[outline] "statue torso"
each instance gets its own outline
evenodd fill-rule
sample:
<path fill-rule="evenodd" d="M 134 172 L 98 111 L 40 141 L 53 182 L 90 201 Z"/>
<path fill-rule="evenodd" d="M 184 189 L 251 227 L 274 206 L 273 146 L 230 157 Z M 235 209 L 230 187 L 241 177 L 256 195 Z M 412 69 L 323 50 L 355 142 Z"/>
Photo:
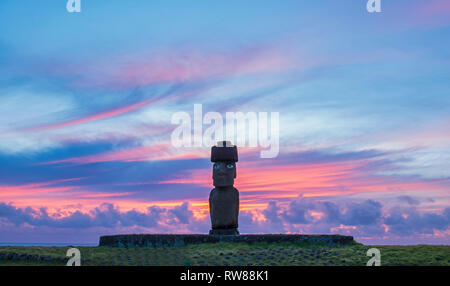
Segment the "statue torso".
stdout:
<path fill-rule="evenodd" d="M 209 199 L 211 216 L 211 220 L 213 229 L 218 228 L 237 228 L 238 224 L 239 202 L 239 193 L 237 189 L 232 186 L 224 188 L 215 188 L 211 190 Z"/>

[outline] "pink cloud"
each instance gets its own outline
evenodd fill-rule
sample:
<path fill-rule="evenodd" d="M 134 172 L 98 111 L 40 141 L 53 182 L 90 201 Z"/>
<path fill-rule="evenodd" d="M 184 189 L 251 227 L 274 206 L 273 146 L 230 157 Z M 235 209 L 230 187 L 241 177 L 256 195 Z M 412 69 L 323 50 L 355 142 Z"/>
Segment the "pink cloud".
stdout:
<path fill-rule="evenodd" d="M 210 148 L 197 147 L 187 148 L 181 148 L 181 149 L 172 147 L 171 142 L 165 141 L 160 143 L 151 145 L 141 146 L 121 149 L 98 154 L 70 158 L 59 160 L 49 161 L 41 163 L 38 165 L 60 164 L 64 163 L 79 164 L 86 164 L 104 162 L 111 162 L 115 161 L 128 162 L 151 161 L 163 161 L 184 160 L 204 158 L 210 158 Z M 240 154 L 247 154 L 257 152 L 261 149 L 258 147 L 249 147 L 240 149 Z"/>
<path fill-rule="evenodd" d="M 67 76 L 76 75 L 76 80 L 69 83 L 75 87 L 84 88 L 100 87 L 107 89 L 121 89 L 157 83 L 168 83 L 194 81 L 238 75 L 245 75 L 265 73 L 276 73 L 296 68 L 291 54 L 282 49 L 276 49 L 265 45 L 238 49 L 230 51 L 214 51 L 196 48 L 182 48 L 161 52 L 157 51 L 109 56 L 99 59 L 95 59 L 80 64 L 64 65 L 56 64 L 52 66 L 44 64 L 46 74 Z"/>
<path fill-rule="evenodd" d="M 423 14 L 431 15 L 450 14 L 450 1 L 446 0 L 430 0 L 426 1 L 421 1 L 422 6 L 420 10 L 421 10 Z"/>
<path fill-rule="evenodd" d="M 450 1 L 446 0 L 428 0 L 426 1 L 419 1 L 412 3 L 408 13 L 409 21 L 408 19 L 409 24 L 414 26 L 433 27 L 445 26 L 450 24 Z M 405 9 L 409 9 L 407 4 Z"/>
<path fill-rule="evenodd" d="M 157 98 L 152 98 L 147 100 L 134 104 L 102 112 L 88 116 L 72 120 L 50 124 L 34 128 L 32 129 L 38 130 L 42 130 L 62 128 L 80 124 L 88 122 L 107 118 L 119 115 L 130 112 L 136 110 L 157 100 Z"/>
<path fill-rule="evenodd" d="M 156 97 L 152 98 L 133 104 L 109 110 L 84 117 L 76 119 L 60 122 L 45 125 L 29 128 L 29 130 L 37 130 L 35 131 L 54 129 L 63 128 L 85 123 L 98 120 L 105 119 L 135 111 L 146 106 L 156 103 L 164 99 L 167 100 L 176 100 L 183 97 L 192 95 L 199 91 L 199 89 L 185 92 L 170 94 L 165 97 Z"/>
<path fill-rule="evenodd" d="M 107 152 L 99 154 L 84 156 L 46 162 L 41 164 L 59 164 L 63 163 L 84 164 L 96 163 L 101 162 L 122 161 L 126 162 L 137 161 L 142 161 L 151 160 L 155 158 L 161 158 L 165 156 L 160 154 L 168 151 L 168 144 L 158 144 L 156 145 L 142 146 L 120 150 Z"/>
<path fill-rule="evenodd" d="M 166 54 L 161 56 L 144 55 L 134 56 L 138 59 L 133 59 L 119 65 L 120 68 L 110 69 L 111 73 L 102 78 L 98 78 L 90 83 L 103 85 L 108 84 L 127 86 L 138 86 L 158 82 L 176 82 L 193 81 L 213 77 L 228 76 L 238 74 L 250 74 L 270 72 L 275 72 L 289 68 L 289 61 L 284 55 L 271 52 L 263 52 L 253 49 L 229 54 L 212 53 L 206 55 L 200 52 L 192 51 L 185 53 Z"/>
<path fill-rule="evenodd" d="M 448 192 L 448 187 L 442 182 L 448 182 L 448 179 L 423 180 L 419 179 L 404 179 L 395 177 L 375 175 L 365 169 L 371 162 L 364 160 L 357 160 L 349 162 L 334 162 L 280 165 L 263 164 L 259 167 L 251 163 L 238 164 L 238 173 L 236 181 L 236 185 L 241 192 L 244 203 L 252 208 L 263 205 L 270 199 L 291 198 L 301 194 L 305 197 L 344 196 L 368 193 L 393 194 L 404 192 L 420 192 L 433 190 L 443 193 Z M 197 169 L 170 179 L 159 182 L 161 184 L 194 184 L 203 187 L 211 187 L 211 169 Z"/>

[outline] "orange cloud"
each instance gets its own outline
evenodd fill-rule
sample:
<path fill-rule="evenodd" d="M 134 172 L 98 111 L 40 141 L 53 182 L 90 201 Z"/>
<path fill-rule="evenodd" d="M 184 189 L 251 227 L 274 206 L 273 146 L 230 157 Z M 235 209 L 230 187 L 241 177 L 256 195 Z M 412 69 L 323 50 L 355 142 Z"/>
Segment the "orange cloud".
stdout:
<path fill-rule="evenodd" d="M 439 184 L 447 180 L 409 180 L 387 176 L 369 174 L 362 168 L 369 162 L 362 160 L 357 160 L 353 162 L 293 164 L 276 166 L 271 164 L 258 167 L 251 163 L 242 164 L 238 168 L 238 173 L 235 185 L 241 193 L 241 200 L 250 206 L 265 206 L 268 200 L 274 199 L 279 200 L 294 198 L 301 194 L 305 197 L 338 196 L 351 195 L 374 192 L 388 193 L 411 192 L 418 191 L 433 190 L 445 192 L 448 187 Z M 212 170 L 203 169 L 191 171 L 175 178 L 159 182 L 159 184 L 194 184 L 203 187 L 212 187 Z"/>

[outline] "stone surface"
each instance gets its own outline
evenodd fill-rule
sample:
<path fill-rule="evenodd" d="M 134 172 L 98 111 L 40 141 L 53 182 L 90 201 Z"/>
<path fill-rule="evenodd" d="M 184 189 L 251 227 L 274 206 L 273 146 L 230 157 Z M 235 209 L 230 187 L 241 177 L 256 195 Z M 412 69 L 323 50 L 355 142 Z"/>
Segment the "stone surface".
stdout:
<path fill-rule="evenodd" d="M 227 188 L 214 188 L 210 193 L 209 201 L 212 230 L 216 230 L 221 229 L 225 230 L 230 229 L 236 229 L 238 226 L 239 202 L 239 191 L 231 186 Z"/>
<path fill-rule="evenodd" d="M 226 242 L 244 242 L 248 243 L 263 242 L 271 243 L 284 242 L 300 242 L 316 244 L 337 245 L 349 244 L 354 242 L 354 241 L 352 236 L 333 235 L 311 235 L 289 234 L 259 234 L 237 235 L 215 235 L 193 234 L 132 234 L 128 235 L 100 236 L 99 246 L 112 246 L 117 247 L 140 246 L 179 246 L 192 244 Z"/>
<path fill-rule="evenodd" d="M 210 193 L 209 200 L 209 204 L 211 224 L 211 229 L 210 234 L 239 234 L 238 230 L 239 200 L 239 193 L 237 189 L 233 187 L 235 178 L 237 174 L 236 170 L 237 154 L 237 146 L 232 146 L 230 142 L 218 142 L 217 146 L 213 146 L 211 150 L 211 161 L 214 162 L 213 169 L 213 184 L 215 187 Z"/>
<path fill-rule="evenodd" d="M 234 180 L 236 177 L 236 167 L 235 163 L 231 162 L 216 162 L 213 166 L 213 185 L 216 187 L 232 187 L 234 184 Z"/>
<path fill-rule="evenodd" d="M 227 229 L 212 229 L 209 231 L 209 235 L 239 235 L 239 230 L 238 232 L 237 228 L 231 228 Z"/>
<path fill-rule="evenodd" d="M 236 162 L 238 161 L 238 157 L 237 146 L 233 146 L 228 140 L 228 142 L 224 141 L 219 141 L 221 142 L 217 142 L 217 146 L 213 146 L 211 149 L 211 162 Z"/>

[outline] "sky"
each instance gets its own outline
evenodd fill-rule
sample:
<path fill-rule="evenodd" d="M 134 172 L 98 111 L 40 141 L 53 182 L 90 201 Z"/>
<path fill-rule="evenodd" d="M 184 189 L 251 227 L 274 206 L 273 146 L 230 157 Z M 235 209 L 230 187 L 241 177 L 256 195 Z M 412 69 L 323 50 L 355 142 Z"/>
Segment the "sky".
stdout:
<path fill-rule="evenodd" d="M 193 115 L 195 104 L 202 104 L 203 112 L 279 112 L 279 155 L 273 158 L 260 158 L 260 148 L 240 146 L 235 186 L 240 192 L 239 232 L 244 233 L 335 233 L 354 236 L 358 242 L 370 244 L 450 244 L 450 0 L 408 0 L 382 1 L 382 13 L 367 13 L 365 0 L 339 1 L 165 1 L 81 0 L 82 13 L 67 13 L 65 1 L 31 1 L 1 0 L 0 5 L 0 243 L 97 243 L 100 235 L 127 233 L 207 233 L 210 228 L 208 198 L 212 185 L 211 147 L 174 147 L 170 136 L 177 126 L 170 121 L 174 113 L 183 112 Z"/>

